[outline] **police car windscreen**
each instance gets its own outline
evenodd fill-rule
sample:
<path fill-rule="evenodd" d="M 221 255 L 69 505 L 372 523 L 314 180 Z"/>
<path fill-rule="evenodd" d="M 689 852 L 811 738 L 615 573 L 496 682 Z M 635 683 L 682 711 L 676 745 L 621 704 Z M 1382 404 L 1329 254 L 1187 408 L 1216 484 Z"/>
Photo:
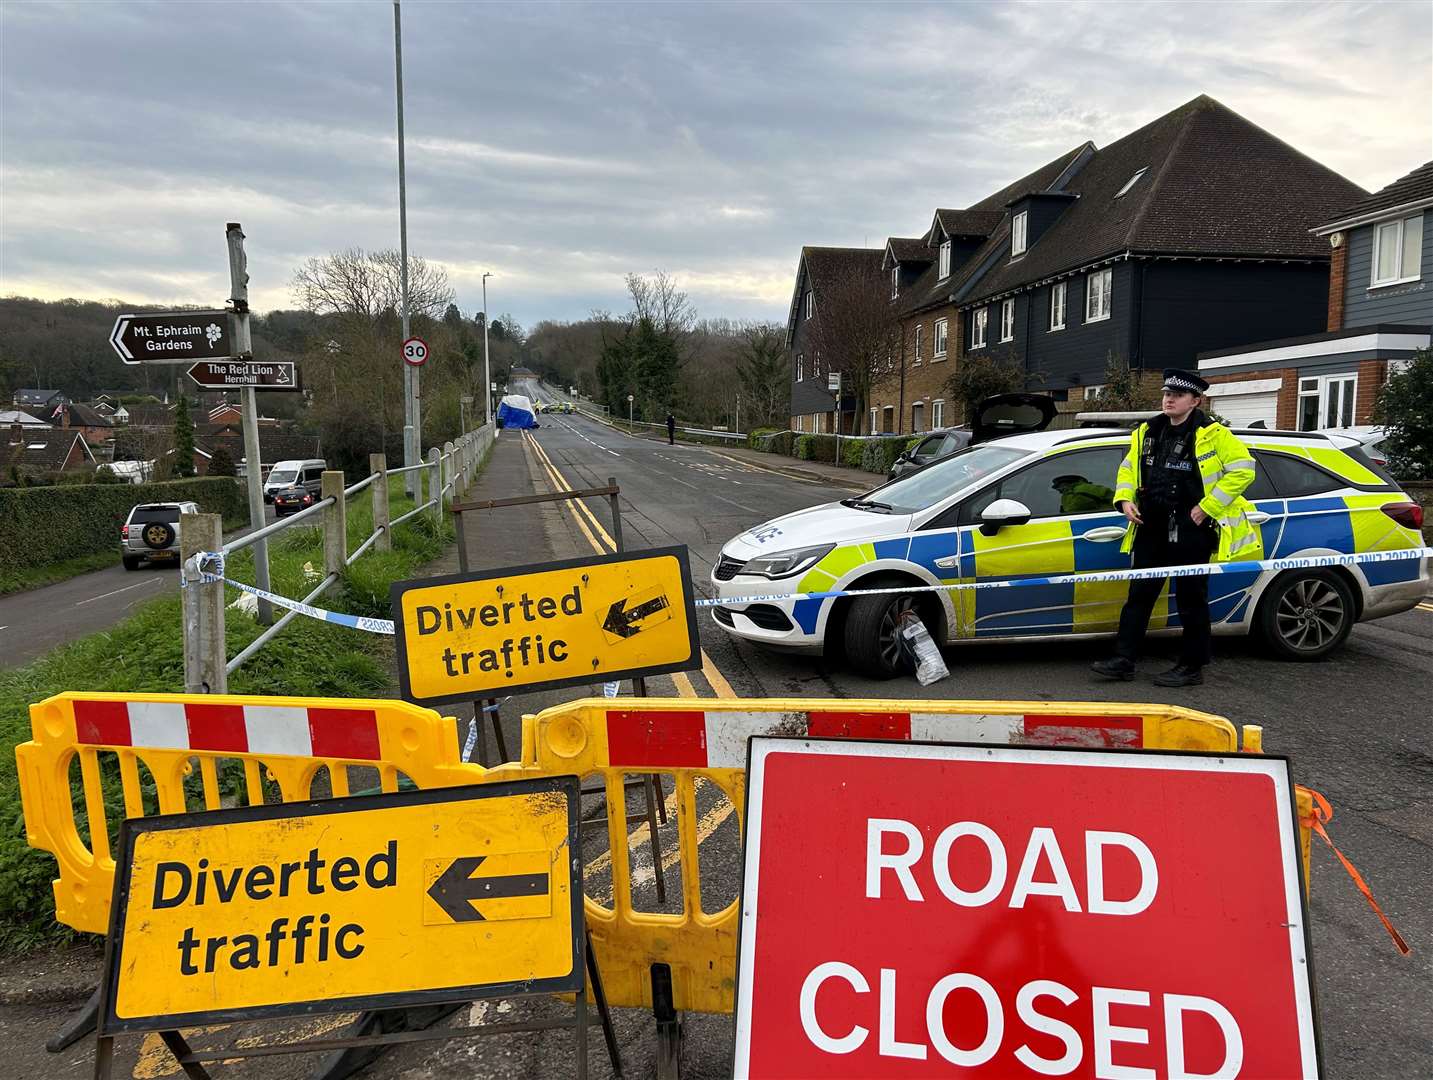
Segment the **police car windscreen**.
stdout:
<path fill-rule="evenodd" d="M 925 509 L 1001 470 L 1006 466 L 1028 455 L 1031 451 L 985 444 L 966 449 L 881 487 L 869 494 L 875 499 L 890 506 L 893 513 L 914 513 Z"/>

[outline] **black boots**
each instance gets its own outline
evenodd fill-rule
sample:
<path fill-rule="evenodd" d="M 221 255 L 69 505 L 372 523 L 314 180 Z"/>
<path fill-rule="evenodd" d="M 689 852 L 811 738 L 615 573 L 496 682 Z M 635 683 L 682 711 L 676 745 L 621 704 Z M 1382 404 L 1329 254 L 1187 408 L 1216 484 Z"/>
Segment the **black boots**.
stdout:
<path fill-rule="evenodd" d="M 1195 667 L 1190 667 L 1180 663 L 1168 671 L 1156 676 L 1153 680 L 1154 685 L 1165 687 L 1181 687 L 1201 685 L 1204 681 L 1201 668 Z"/>
<path fill-rule="evenodd" d="M 1132 680 L 1136 672 L 1135 665 L 1129 660 L 1121 656 L 1116 656 L 1109 659 L 1094 662 L 1091 666 L 1091 670 L 1096 674 L 1107 679 L 1127 681 Z"/>

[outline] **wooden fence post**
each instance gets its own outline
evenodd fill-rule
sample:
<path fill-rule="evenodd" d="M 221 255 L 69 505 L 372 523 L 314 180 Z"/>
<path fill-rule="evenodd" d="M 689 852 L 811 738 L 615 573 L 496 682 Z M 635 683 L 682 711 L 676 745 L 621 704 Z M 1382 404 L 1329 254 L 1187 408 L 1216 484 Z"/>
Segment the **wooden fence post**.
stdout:
<path fill-rule="evenodd" d="M 345 568 L 347 553 L 346 508 L 344 472 L 336 470 L 327 470 L 322 473 L 321 499 L 333 497 L 336 501 L 324 509 L 324 556 L 325 572 L 341 574 Z"/>
<path fill-rule="evenodd" d="M 371 486 L 373 527 L 379 535 L 375 542 L 375 549 L 386 551 L 392 549 L 389 503 L 389 487 L 385 453 L 370 454 L 370 473 L 376 476 Z"/>
<path fill-rule="evenodd" d="M 429 475 L 430 494 L 429 499 L 435 503 L 432 514 L 434 521 L 441 525 L 443 518 L 443 497 L 441 471 L 441 448 L 433 447 L 429 449 L 428 460 L 430 464 Z"/>
<path fill-rule="evenodd" d="M 222 516 L 213 514 L 182 514 L 180 521 L 181 558 L 185 565 L 186 583 L 182 591 L 185 692 L 190 693 L 227 693 L 224 585 L 222 581 L 203 583 L 189 577 L 188 560 L 198 552 L 219 552 L 222 548 Z"/>

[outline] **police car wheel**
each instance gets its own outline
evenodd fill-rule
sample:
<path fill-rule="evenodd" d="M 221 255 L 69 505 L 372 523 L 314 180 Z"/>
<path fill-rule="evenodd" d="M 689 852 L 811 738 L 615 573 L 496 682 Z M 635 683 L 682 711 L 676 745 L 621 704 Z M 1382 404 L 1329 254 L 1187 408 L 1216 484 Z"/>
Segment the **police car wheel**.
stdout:
<path fill-rule="evenodd" d="M 916 606 L 915 596 L 906 595 L 859 597 L 854 599 L 845 622 L 844 641 L 847 659 L 856 672 L 871 678 L 886 679 L 895 677 L 910 670 L 909 655 L 899 636 L 900 615 Z"/>
<path fill-rule="evenodd" d="M 1355 610 L 1353 593 L 1347 583 L 1338 575 L 1323 571 L 1300 571 L 1276 579 L 1266 591 L 1261 601 L 1258 618 L 1262 635 L 1276 656 L 1289 660 L 1310 661 L 1323 659 L 1346 640 L 1353 626 Z"/>

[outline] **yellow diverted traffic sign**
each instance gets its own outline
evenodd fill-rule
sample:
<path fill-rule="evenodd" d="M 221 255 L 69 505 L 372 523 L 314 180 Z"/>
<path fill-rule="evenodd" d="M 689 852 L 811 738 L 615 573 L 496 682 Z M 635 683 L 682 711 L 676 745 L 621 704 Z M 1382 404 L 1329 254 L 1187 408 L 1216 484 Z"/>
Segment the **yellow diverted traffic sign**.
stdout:
<path fill-rule="evenodd" d="M 391 591 L 402 694 L 412 702 L 431 704 L 699 668 L 700 657 L 686 547 L 681 546 L 395 583 Z"/>
<path fill-rule="evenodd" d="M 170 1029 L 183 1025 L 582 989 L 581 892 L 577 776 L 528 780 L 125 820 L 123 828 L 100 1033 Z"/>

